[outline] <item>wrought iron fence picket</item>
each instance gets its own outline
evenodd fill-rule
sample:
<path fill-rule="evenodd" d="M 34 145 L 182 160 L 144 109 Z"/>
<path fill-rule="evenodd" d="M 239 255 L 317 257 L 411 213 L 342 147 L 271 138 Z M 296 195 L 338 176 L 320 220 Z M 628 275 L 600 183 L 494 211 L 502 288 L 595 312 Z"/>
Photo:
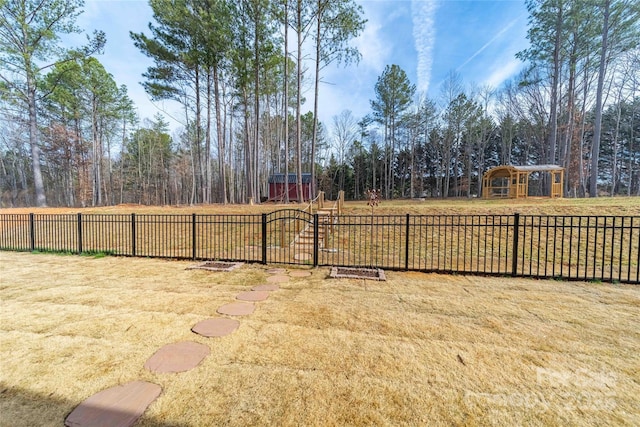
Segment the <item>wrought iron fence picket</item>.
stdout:
<path fill-rule="evenodd" d="M 577 216 L 505 215 L 342 215 L 332 218 L 330 224 L 316 214 L 287 209 L 260 215 L 140 215 L 80 214 L 0 214 L 0 250 L 21 251 L 50 251 L 84 253 L 103 252 L 116 255 L 193 259 L 211 259 L 268 263 L 328 265 L 474 274 L 502 275 L 640 283 L 640 218 L 631 216 Z M 299 247 L 306 248 L 308 259 L 296 258 Z M 310 234 L 304 240 L 300 237 L 306 228 Z"/>

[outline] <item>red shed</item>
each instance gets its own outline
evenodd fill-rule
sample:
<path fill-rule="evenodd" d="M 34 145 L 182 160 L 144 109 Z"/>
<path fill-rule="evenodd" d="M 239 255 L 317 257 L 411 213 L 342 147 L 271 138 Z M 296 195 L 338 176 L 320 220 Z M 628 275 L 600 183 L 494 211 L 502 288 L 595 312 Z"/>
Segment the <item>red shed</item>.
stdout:
<path fill-rule="evenodd" d="M 285 198 L 285 173 L 275 173 L 270 176 L 268 180 L 269 186 L 269 201 L 283 201 Z M 311 173 L 302 173 L 302 188 L 303 198 L 306 200 L 312 200 L 311 189 Z M 297 173 L 288 173 L 288 192 L 290 201 L 297 201 L 297 190 L 296 186 L 297 180 Z"/>

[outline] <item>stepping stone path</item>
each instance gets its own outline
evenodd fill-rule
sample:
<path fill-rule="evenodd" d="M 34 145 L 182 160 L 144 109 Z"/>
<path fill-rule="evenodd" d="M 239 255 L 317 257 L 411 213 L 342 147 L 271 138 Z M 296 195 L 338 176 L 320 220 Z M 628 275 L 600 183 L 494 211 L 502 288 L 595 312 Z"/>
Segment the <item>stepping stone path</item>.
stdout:
<path fill-rule="evenodd" d="M 235 303 L 230 303 L 222 306 L 218 308 L 217 313 L 235 316 L 239 316 L 248 315 L 253 313 L 255 309 L 255 305 L 253 304 L 241 302 L 233 302 Z"/>
<path fill-rule="evenodd" d="M 194 342 L 181 342 L 166 345 L 159 349 L 152 357 L 148 359 L 144 366 L 149 371 L 160 373 L 183 372 L 195 368 L 204 358 L 210 354 L 210 350 L 208 346 Z"/>
<path fill-rule="evenodd" d="M 162 390 L 159 385 L 143 381 L 134 381 L 98 392 L 81 403 L 66 417 L 64 425 L 68 427 L 130 427 L 140 418 L 148 406 L 160 395 Z M 208 345 L 188 341 L 164 345 L 146 361 L 144 367 L 152 372 L 161 373 L 173 373 L 182 372 L 195 368 L 211 353 Z M 268 283 L 254 286 L 251 291 L 242 292 L 235 297 L 239 300 L 256 302 L 267 300 L 269 292 L 279 290 L 279 283 L 288 282 L 290 277 L 307 277 L 312 274 L 307 271 L 293 271 L 286 275 L 287 269 L 276 268 L 265 271 L 273 275 L 267 278 Z M 221 337 L 233 333 L 239 326 L 239 320 L 224 318 L 204 319 L 193 326 L 192 331 L 204 337 Z M 255 309 L 254 303 L 234 302 L 218 307 L 217 312 L 224 315 L 239 316 L 252 314 Z"/>
<path fill-rule="evenodd" d="M 289 276 L 283 275 L 275 275 L 267 278 L 266 281 L 270 283 L 284 283 L 289 281 Z"/>
<path fill-rule="evenodd" d="M 110 427 L 128 427 L 133 425 L 149 406 L 161 394 L 161 386 L 143 381 L 134 381 L 104 390 L 88 398 L 75 408 L 67 417 L 64 424 L 67 427 L 95 427 L 99 426 Z"/>
<path fill-rule="evenodd" d="M 249 292 L 244 292 L 236 296 L 236 299 L 243 301 L 263 301 L 267 299 L 269 295 L 269 291 L 247 291 Z"/>
<path fill-rule="evenodd" d="M 193 332 L 206 337 L 220 337 L 228 335 L 235 331 L 239 326 L 240 322 L 234 319 L 220 318 L 213 318 L 204 320 L 196 324 L 192 329 Z"/>

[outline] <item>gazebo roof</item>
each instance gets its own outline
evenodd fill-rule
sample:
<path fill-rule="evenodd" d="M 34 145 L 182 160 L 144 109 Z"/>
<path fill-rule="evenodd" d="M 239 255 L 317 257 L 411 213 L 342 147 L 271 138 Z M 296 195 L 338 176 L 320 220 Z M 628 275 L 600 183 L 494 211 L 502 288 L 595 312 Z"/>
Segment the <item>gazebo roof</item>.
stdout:
<path fill-rule="evenodd" d="M 560 166 L 556 165 L 547 164 L 545 165 L 503 165 L 495 167 L 485 173 L 493 177 L 506 177 L 510 175 L 515 172 L 527 172 L 529 173 L 539 171 L 560 171 L 564 169 Z"/>

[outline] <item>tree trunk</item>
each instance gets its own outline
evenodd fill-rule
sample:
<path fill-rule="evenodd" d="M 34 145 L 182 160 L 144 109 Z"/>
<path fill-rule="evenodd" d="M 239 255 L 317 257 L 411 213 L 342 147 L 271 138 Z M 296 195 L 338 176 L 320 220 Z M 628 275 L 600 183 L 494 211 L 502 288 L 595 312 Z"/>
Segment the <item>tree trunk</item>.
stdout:
<path fill-rule="evenodd" d="M 585 73 L 582 95 L 583 99 L 581 109 L 581 114 L 580 133 L 578 149 L 579 186 L 578 197 L 585 197 L 588 189 L 585 173 L 585 163 L 584 154 L 585 150 L 584 146 L 587 123 L 586 124 L 587 114 L 587 102 L 589 89 L 589 85 L 587 84 L 588 68 L 584 66 L 584 75 Z"/>
<path fill-rule="evenodd" d="M 226 174 L 224 157 L 225 155 L 225 136 L 223 132 L 223 126 L 221 120 L 221 107 L 218 69 L 218 65 L 216 63 L 213 67 L 214 91 L 214 96 L 216 120 L 216 131 L 218 150 L 218 162 L 220 182 L 219 184 L 220 192 L 220 201 L 227 205 L 228 201 L 226 183 Z"/>
<path fill-rule="evenodd" d="M 556 164 L 557 127 L 558 119 L 557 109 L 559 101 L 559 97 L 558 93 L 560 84 L 561 61 L 560 54 L 562 39 L 563 7 L 562 1 L 560 1 L 556 19 L 555 35 L 553 55 L 553 71 L 551 93 L 550 120 L 550 126 L 548 140 L 549 151 L 548 160 L 549 164 Z"/>
<path fill-rule="evenodd" d="M 610 196 L 613 197 L 616 191 L 616 183 L 618 179 L 618 170 L 617 166 L 618 158 L 618 140 L 620 127 L 622 107 L 621 102 L 621 93 L 619 93 L 617 104 L 618 109 L 617 113 L 614 136 L 612 143 L 613 153 L 612 166 L 611 181 Z M 622 92 L 622 87 L 619 91 Z"/>
<path fill-rule="evenodd" d="M 107 200 L 107 205 L 113 205 L 115 204 L 113 184 L 113 167 L 111 155 L 111 147 L 110 138 L 107 138 L 107 165 L 108 179 L 105 184 L 109 184 L 105 186 L 105 196 Z"/>
<path fill-rule="evenodd" d="M 211 203 L 212 189 L 211 151 L 211 94 L 212 90 L 211 85 L 211 70 L 207 68 L 206 81 L 206 118 L 205 141 L 205 153 L 204 157 L 205 161 L 205 173 L 203 189 L 203 203 Z"/>
<path fill-rule="evenodd" d="M 610 0 L 605 0 L 604 4 L 602 40 L 598 79 L 596 95 L 595 116 L 594 132 L 591 156 L 591 175 L 589 189 L 590 197 L 598 197 L 597 190 L 598 168 L 601 135 L 602 113 L 603 104 L 602 99 L 605 74 L 608 36 L 609 28 Z"/>
<path fill-rule="evenodd" d="M 194 191 L 196 195 L 196 201 L 203 201 L 203 159 L 201 141 L 201 122 L 202 120 L 201 115 L 200 72 L 200 68 L 197 64 L 195 67 L 195 94 L 196 104 L 195 139 L 195 143 L 197 155 L 197 160 L 196 164 L 198 168 L 196 176 L 196 187 Z M 200 197 L 198 199 L 198 193 Z"/>
<path fill-rule="evenodd" d="M 259 173 L 259 156 L 260 114 L 260 101 L 259 97 L 260 81 L 259 74 L 260 70 L 259 43 L 260 39 L 259 28 L 259 14 L 256 13 L 254 39 L 254 123 L 253 155 L 251 160 L 253 164 L 252 167 L 253 173 L 252 178 L 253 182 L 252 186 L 253 188 L 252 195 L 254 203 L 260 203 Z"/>
<path fill-rule="evenodd" d="M 562 164 L 565 169 L 564 187 L 563 191 L 565 195 L 568 194 L 570 186 L 570 180 L 572 176 L 570 172 L 571 168 L 572 146 L 575 128 L 575 91 L 576 71 L 577 63 L 576 44 L 574 41 L 571 51 L 569 65 L 569 79 L 567 93 L 568 98 L 567 105 L 567 128 L 561 155 L 562 160 Z"/>
<path fill-rule="evenodd" d="M 632 194 L 633 176 L 634 172 L 633 165 L 634 164 L 639 150 L 633 150 L 634 140 L 634 119 L 636 116 L 636 106 L 640 104 L 634 100 L 632 100 L 631 120 L 630 127 L 629 149 L 629 153 L 635 153 L 629 156 L 628 171 L 628 177 L 627 196 L 631 196 Z M 640 176 L 638 176 L 638 190 L 636 195 L 640 195 Z"/>
<path fill-rule="evenodd" d="M 302 80 L 302 33 L 303 29 L 302 22 L 302 0 L 297 0 L 297 7 L 296 11 L 297 15 L 297 83 L 296 106 L 296 150 L 297 154 L 296 165 L 296 172 L 297 178 L 296 189 L 297 199 L 299 203 L 304 202 L 304 197 L 302 189 L 302 154 L 301 141 L 302 137 L 301 126 L 301 102 Z M 288 192 L 288 188 L 284 190 Z"/>
<path fill-rule="evenodd" d="M 318 110 L 320 62 L 321 46 L 321 30 L 322 8 L 321 0 L 318 0 L 317 4 L 318 10 L 317 9 L 316 46 L 315 76 L 314 89 L 314 99 L 313 124 L 311 154 L 311 166 L 310 170 L 311 174 L 311 181 L 310 185 L 311 191 L 311 197 L 316 194 L 315 181 L 315 154 L 317 142 L 318 120 Z"/>
<path fill-rule="evenodd" d="M 393 195 L 395 187 L 394 182 L 394 174 L 393 165 L 395 158 L 395 122 L 396 112 L 394 107 L 391 119 L 391 149 L 389 158 L 388 173 L 388 181 L 389 191 L 388 198 L 393 199 Z"/>
<path fill-rule="evenodd" d="M 46 198 L 43 181 L 40 162 L 40 151 L 37 138 L 37 120 L 36 97 L 36 88 L 35 83 L 28 72 L 27 82 L 29 121 L 29 141 L 31 150 L 32 162 L 32 167 L 36 200 L 36 206 L 41 207 L 46 207 Z"/>
<path fill-rule="evenodd" d="M 188 139 L 190 142 L 190 153 L 191 179 L 191 189 L 189 201 L 191 205 L 195 204 L 196 198 L 196 187 L 197 189 L 196 180 L 196 171 L 197 167 L 196 160 L 196 145 L 193 138 L 189 137 Z M 184 103 L 185 117 L 185 121 L 187 129 L 188 129 L 190 119 L 189 121 L 188 107 L 186 103 Z"/>
<path fill-rule="evenodd" d="M 250 135 L 249 114 L 249 101 L 246 88 L 243 88 L 244 125 L 245 154 L 246 190 L 246 198 L 251 199 L 254 197 L 253 192 L 253 182 L 252 157 L 253 159 L 252 150 L 252 144 Z"/>
<path fill-rule="evenodd" d="M 384 181 L 385 194 L 385 198 L 389 199 L 390 186 L 389 185 L 389 166 L 391 162 L 390 156 L 389 131 L 390 126 L 387 117 L 385 117 L 384 142 L 385 140 L 384 163 L 384 171 L 380 171 L 383 173 Z"/>
<path fill-rule="evenodd" d="M 289 174 L 289 120 L 288 113 L 289 107 L 288 103 L 289 99 L 288 68 L 288 15 L 289 13 L 288 0 L 285 0 L 284 5 L 285 9 L 284 24 L 284 92 L 283 110 L 284 120 L 284 186 L 285 192 L 284 197 L 284 201 L 287 205 L 289 202 L 289 180 L 288 182 Z"/>
<path fill-rule="evenodd" d="M 94 95 L 92 102 L 92 181 L 92 206 L 98 206 L 102 205 L 101 190 L 101 154 L 99 137 L 99 126 L 97 120 L 97 102 Z"/>

